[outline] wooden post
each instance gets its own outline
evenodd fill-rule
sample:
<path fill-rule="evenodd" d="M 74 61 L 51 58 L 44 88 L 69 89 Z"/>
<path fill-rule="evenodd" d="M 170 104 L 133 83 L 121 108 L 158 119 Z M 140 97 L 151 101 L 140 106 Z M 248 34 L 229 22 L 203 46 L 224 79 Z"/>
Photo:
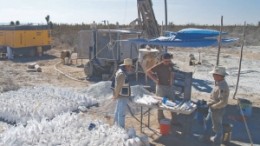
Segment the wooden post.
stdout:
<path fill-rule="evenodd" d="M 235 91 L 233 97 L 234 100 L 237 92 L 237 91 L 239 83 L 240 76 L 241 66 L 243 54 L 243 48 L 245 40 L 245 32 L 246 22 L 244 22 L 243 33 L 243 38 L 241 47 L 240 56 L 239 67 L 238 71 L 237 80 Z"/>
<path fill-rule="evenodd" d="M 219 64 L 219 61 L 220 51 L 222 39 L 222 35 L 223 21 L 223 16 L 221 16 L 221 24 L 219 37 L 218 44 L 218 48 L 217 57 L 216 66 L 220 65 Z"/>

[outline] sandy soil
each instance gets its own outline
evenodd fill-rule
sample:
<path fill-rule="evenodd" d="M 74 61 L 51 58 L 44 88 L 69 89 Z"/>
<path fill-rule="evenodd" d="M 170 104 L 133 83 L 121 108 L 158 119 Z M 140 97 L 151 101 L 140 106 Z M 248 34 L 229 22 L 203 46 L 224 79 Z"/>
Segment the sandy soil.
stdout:
<path fill-rule="evenodd" d="M 76 54 L 73 54 L 73 64 L 69 66 L 58 64 L 61 61 L 59 57 L 63 47 L 56 47 L 52 49 L 43 56 L 39 58 L 18 58 L 14 60 L 1 60 L 0 63 L 1 68 L 0 73 L 0 92 L 5 92 L 9 90 L 15 90 L 21 87 L 28 86 L 34 86 L 42 84 L 51 84 L 57 86 L 63 87 L 84 88 L 93 83 L 89 81 L 84 80 L 84 76 L 83 68 L 78 66 L 85 63 L 85 60 L 76 60 Z M 200 142 L 193 136 L 182 136 L 181 133 L 185 124 L 183 127 L 173 126 L 171 134 L 163 137 L 159 132 L 159 126 L 156 119 L 156 110 L 151 110 L 150 125 L 151 129 L 143 128 L 143 134 L 149 136 L 151 145 L 157 145 L 159 146 L 164 145 L 168 146 L 175 145 L 192 146 L 196 145 L 199 146 L 210 145 L 210 143 L 204 143 Z M 181 70 L 188 71 L 194 71 L 195 67 L 188 65 L 189 58 L 188 57 L 191 52 L 198 58 L 198 49 L 200 52 L 202 64 L 206 66 L 213 66 L 215 60 L 209 60 L 209 56 L 215 55 L 216 48 L 190 49 L 175 48 L 170 50 L 174 55 L 174 59 Z M 250 143 L 243 123 L 241 120 L 237 106 L 237 100 L 230 98 L 229 104 L 225 121 L 233 124 L 234 125 L 232 141 L 229 145 L 249 145 Z M 260 146 L 259 134 L 260 136 L 260 129 L 259 125 L 260 119 L 259 115 L 260 111 L 260 101 L 259 97 L 260 93 L 259 91 L 252 92 L 238 92 L 237 97 L 247 97 L 253 104 L 253 115 L 248 119 L 249 128 L 255 144 Z M 252 60 L 258 62 L 260 61 L 260 55 L 259 46 L 254 49 L 244 51 L 244 60 Z M 239 48 L 223 48 L 221 54 L 221 58 L 229 58 L 227 57 L 239 58 Z M 133 127 L 137 130 L 137 134 L 141 134 L 139 121 L 129 115 L 126 119 L 126 123 L 127 127 Z M 27 72 L 27 65 L 34 62 L 38 63 L 42 68 L 43 72 Z M 209 93 L 192 92 L 192 99 L 205 99 Z M 192 130 L 193 134 L 199 134 L 201 131 L 202 125 L 193 120 L 193 128 Z M 85 114 L 90 114 L 95 118 L 100 118 L 112 124 L 112 118 L 105 117 L 97 113 L 94 112 Z M 74 78 L 74 80 L 67 77 L 55 69 L 55 67 L 61 71 Z M 144 117 L 145 124 L 147 122 L 148 116 L 147 113 Z M 232 86 L 232 92 L 233 94 L 235 84 L 233 81 Z M 180 115 L 180 122 L 183 118 Z M 169 112 L 166 116 L 170 117 Z M 140 115 L 135 116 L 139 119 Z M 228 65 L 228 62 L 224 63 Z"/>

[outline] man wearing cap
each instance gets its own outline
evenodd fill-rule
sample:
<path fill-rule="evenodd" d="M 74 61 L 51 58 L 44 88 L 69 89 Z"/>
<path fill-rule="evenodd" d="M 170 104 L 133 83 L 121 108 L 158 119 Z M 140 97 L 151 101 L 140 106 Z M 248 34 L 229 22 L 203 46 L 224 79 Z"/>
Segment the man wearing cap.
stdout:
<path fill-rule="evenodd" d="M 216 144 L 221 144 L 222 140 L 223 132 L 222 125 L 222 121 L 225 111 L 225 107 L 227 106 L 228 102 L 229 92 L 229 88 L 227 83 L 225 80 L 225 76 L 227 75 L 225 67 L 217 66 L 209 73 L 212 74 L 215 82 L 215 85 L 212 92 L 210 96 L 210 100 L 208 101 L 209 111 L 204 124 L 204 131 L 203 136 L 199 139 L 204 140 L 209 140 L 209 136 L 212 142 Z M 211 138 L 210 135 L 211 127 L 215 135 Z"/>
<path fill-rule="evenodd" d="M 172 56 L 172 54 L 166 53 L 164 53 L 161 57 L 161 62 L 152 67 L 147 70 L 147 74 L 156 84 L 156 95 L 161 97 L 165 97 L 169 99 L 170 100 L 174 100 L 174 94 L 172 86 L 173 82 L 174 75 L 173 70 L 173 63 L 171 62 Z M 160 122 L 160 120 L 165 118 L 163 111 L 164 110 L 158 110 L 158 122 Z M 175 113 L 172 113 L 172 124 L 177 124 L 176 115 Z"/>
<path fill-rule="evenodd" d="M 132 67 L 133 63 L 132 64 L 132 59 L 128 58 L 125 58 L 123 64 L 120 65 L 115 75 L 115 79 L 112 84 L 113 92 L 113 98 L 118 101 L 117 102 L 115 110 L 114 119 L 115 124 L 123 128 L 125 128 L 125 115 L 127 104 L 128 98 L 130 95 L 131 94 L 130 87 L 128 79 L 128 73 L 132 71 Z"/>

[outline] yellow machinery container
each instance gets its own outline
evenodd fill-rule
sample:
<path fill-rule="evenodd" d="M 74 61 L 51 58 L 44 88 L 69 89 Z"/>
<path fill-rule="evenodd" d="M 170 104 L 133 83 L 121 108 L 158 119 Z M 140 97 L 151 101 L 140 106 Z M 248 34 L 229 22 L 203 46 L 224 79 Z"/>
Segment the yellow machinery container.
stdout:
<path fill-rule="evenodd" d="M 40 55 L 45 51 L 51 48 L 51 31 L 47 25 L 18 25 L 16 26 L 0 26 L 0 47 L 2 48 L 2 52 L 3 52 L 4 48 L 9 47 L 11 48 L 14 55 L 15 56 L 23 55 L 27 56 L 31 56 Z M 40 53 L 39 50 L 43 50 Z"/>

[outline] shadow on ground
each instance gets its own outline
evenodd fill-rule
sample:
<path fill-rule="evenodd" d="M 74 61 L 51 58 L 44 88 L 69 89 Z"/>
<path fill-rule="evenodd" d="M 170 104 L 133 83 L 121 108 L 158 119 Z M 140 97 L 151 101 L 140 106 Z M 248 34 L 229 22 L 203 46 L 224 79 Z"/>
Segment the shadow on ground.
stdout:
<path fill-rule="evenodd" d="M 246 128 L 245 123 L 240 113 L 239 107 L 236 105 L 230 105 L 227 107 L 226 114 L 224 121 L 227 123 L 231 123 L 233 125 L 232 136 L 232 141 L 239 141 L 247 143 L 250 143 L 250 141 Z M 259 140 L 260 130 L 260 108 L 254 107 L 252 107 L 252 115 L 249 117 L 245 117 L 252 140 L 254 144 L 260 144 L 260 138 Z"/>
<path fill-rule="evenodd" d="M 203 142 L 199 141 L 198 136 L 202 134 L 203 130 L 203 124 L 196 119 L 196 111 L 188 119 L 187 116 L 179 115 L 178 116 L 179 121 L 182 123 L 182 127 L 172 126 L 170 135 L 161 135 L 155 132 L 151 135 L 147 133 L 150 138 L 153 139 L 153 143 L 151 143 L 151 146 L 157 145 L 174 146 L 172 145 L 181 146 L 209 146 L 214 145 L 210 142 Z M 250 141 L 241 115 L 239 109 L 237 105 L 228 105 L 226 109 L 226 113 L 223 120 L 223 123 L 227 123 L 233 125 L 231 136 L 231 142 L 223 144 L 220 146 L 239 146 L 250 145 Z M 246 118 L 250 133 L 252 137 L 252 140 L 254 144 L 260 145 L 260 141 L 259 137 L 260 133 L 260 108 L 254 107 L 253 108 L 251 117 Z M 198 79 L 193 79 L 192 86 L 198 90 L 198 91 L 210 93 L 212 89 L 209 85 L 212 84 L 211 82 Z M 134 84 L 150 85 L 150 86 L 154 87 L 154 83 L 150 80 L 145 84 L 145 75 L 140 75 L 137 83 L 135 76 L 129 77 L 134 86 Z M 191 132 L 187 134 L 182 134 L 189 128 L 186 124 L 191 122 Z M 98 82 L 98 79 L 93 79 L 94 81 L 97 80 Z M 157 135 L 155 138 L 152 136 Z M 155 126 L 151 128 L 156 128 Z M 143 132 L 146 133 L 146 131 Z M 212 135 L 213 137 L 213 132 Z"/>
<path fill-rule="evenodd" d="M 181 146 L 210 146 L 214 144 L 210 142 L 201 142 L 198 137 L 202 134 L 203 125 L 201 121 L 200 123 L 195 117 L 196 113 L 194 113 L 192 118 L 192 122 L 191 133 L 184 135 L 182 134 L 184 129 L 186 126 L 184 121 L 187 120 L 185 117 L 178 116 L 178 120 L 184 125 L 177 127 L 179 126 L 172 126 L 170 135 L 161 135 L 153 140 L 155 143 L 167 146 L 174 146 L 172 145 Z M 239 146 L 250 145 L 250 140 L 244 123 L 238 107 L 237 105 L 228 105 L 225 116 L 223 120 L 223 123 L 228 123 L 233 125 L 231 136 L 231 141 L 227 143 L 221 144 L 221 146 Z M 260 108 L 253 107 L 253 111 L 251 116 L 246 118 L 246 119 L 248 126 L 254 145 L 260 145 L 260 141 L 259 137 L 260 133 L 260 115 L 259 117 L 260 112 Z"/>
<path fill-rule="evenodd" d="M 212 87 L 208 85 L 212 84 L 210 81 L 198 79 L 193 78 L 192 81 L 192 86 L 197 90 L 201 92 L 202 92 L 210 93 L 212 91 Z"/>

